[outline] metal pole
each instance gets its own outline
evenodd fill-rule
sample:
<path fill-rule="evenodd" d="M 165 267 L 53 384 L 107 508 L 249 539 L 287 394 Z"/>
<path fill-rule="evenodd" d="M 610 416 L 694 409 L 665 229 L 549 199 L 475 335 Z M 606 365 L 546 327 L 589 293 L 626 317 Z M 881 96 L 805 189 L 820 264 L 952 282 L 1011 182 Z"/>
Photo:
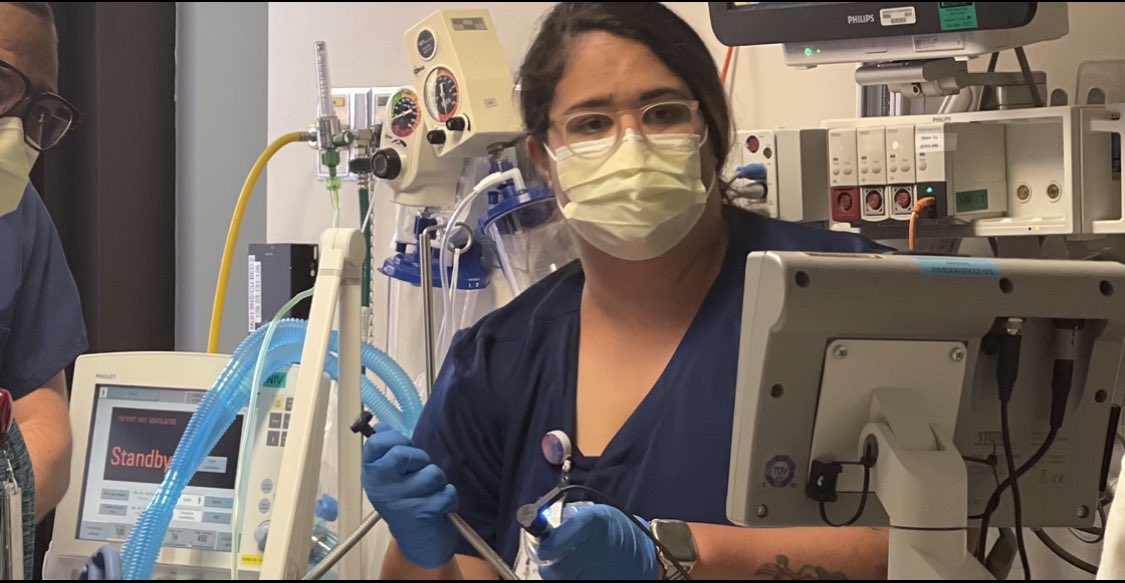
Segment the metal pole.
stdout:
<path fill-rule="evenodd" d="M 438 232 L 443 228 L 435 225 L 423 230 L 419 237 L 418 248 L 421 270 L 421 284 L 423 296 L 423 321 L 425 337 L 426 386 L 422 401 L 428 401 L 434 387 L 436 376 L 436 362 L 434 330 L 433 285 L 432 252 L 431 242 L 433 234 Z"/>
<path fill-rule="evenodd" d="M 345 539 L 337 544 L 336 548 L 332 551 L 312 570 L 303 577 L 304 581 L 318 580 L 330 571 L 355 545 L 359 543 L 370 530 L 381 520 L 381 516 L 376 512 L 372 512 L 363 522 L 359 528 Z"/>
<path fill-rule="evenodd" d="M 456 513 L 450 513 L 449 518 L 465 540 L 480 554 L 482 558 L 492 566 L 504 580 L 517 580 L 518 578 L 512 570 L 496 552 Z"/>

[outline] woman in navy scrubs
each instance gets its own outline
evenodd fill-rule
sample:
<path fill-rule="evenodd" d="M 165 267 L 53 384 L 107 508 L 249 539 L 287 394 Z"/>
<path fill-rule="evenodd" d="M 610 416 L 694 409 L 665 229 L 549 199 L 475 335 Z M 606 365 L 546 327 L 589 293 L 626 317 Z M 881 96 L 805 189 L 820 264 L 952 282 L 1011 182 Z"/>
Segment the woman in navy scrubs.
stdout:
<path fill-rule="evenodd" d="M 530 566 L 515 517 L 518 507 L 536 500 L 558 484 L 561 470 L 545 461 L 539 442 L 548 431 L 562 429 L 575 445 L 570 482 L 601 490 L 639 518 L 675 521 L 678 547 L 692 548 L 692 577 L 886 577 L 886 533 L 869 528 L 757 530 L 730 526 L 725 508 L 746 255 L 763 249 L 850 252 L 886 251 L 863 238 L 774 221 L 726 205 L 718 175 L 731 148 L 730 114 L 712 56 L 692 28 L 660 3 L 561 3 L 546 17 L 521 69 L 521 103 L 532 153 L 543 176 L 549 177 L 578 244 L 582 260 L 550 276 L 456 338 L 412 441 L 387 430 L 369 439 L 364 451 L 364 485 L 369 498 L 387 521 L 396 540 L 385 561 L 384 578 L 496 578 L 496 574 L 456 534 L 445 514 L 454 508 L 517 570 Z M 653 545 L 617 509 L 587 505 L 542 541 L 537 557 L 552 562 L 526 573 L 550 578 L 657 578 L 677 575 Z"/>

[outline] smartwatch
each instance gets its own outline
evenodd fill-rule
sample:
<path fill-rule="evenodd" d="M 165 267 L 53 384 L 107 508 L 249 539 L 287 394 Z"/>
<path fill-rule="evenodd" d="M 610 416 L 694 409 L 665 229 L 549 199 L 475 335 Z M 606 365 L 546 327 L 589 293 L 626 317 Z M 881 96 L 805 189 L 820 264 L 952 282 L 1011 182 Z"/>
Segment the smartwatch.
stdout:
<path fill-rule="evenodd" d="M 697 553 L 693 535 L 688 523 L 675 520 L 651 520 L 650 528 L 656 540 L 660 542 L 656 550 L 657 556 L 664 568 L 664 580 L 684 580 L 687 574 L 691 572 L 697 561 Z M 676 567 L 676 563 L 683 568 L 683 573 Z M 661 549 L 660 544 L 666 549 L 667 553 Z"/>

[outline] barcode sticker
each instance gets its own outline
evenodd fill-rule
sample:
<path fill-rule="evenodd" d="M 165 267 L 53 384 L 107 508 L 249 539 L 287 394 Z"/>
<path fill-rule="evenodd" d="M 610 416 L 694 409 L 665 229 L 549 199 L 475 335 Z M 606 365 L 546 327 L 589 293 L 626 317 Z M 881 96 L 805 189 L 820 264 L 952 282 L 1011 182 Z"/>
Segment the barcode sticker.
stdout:
<path fill-rule="evenodd" d="M 249 259 L 248 269 L 249 283 L 248 287 L 249 331 L 253 333 L 262 322 L 262 271 L 261 262 L 257 261 L 255 256 L 251 255 Z"/>
<path fill-rule="evenodd" d="M 898 26 L 915 24 L 917 21 L 915 7 L 911 6 L 882 9 L 880 12 L 881 23 L 883 27 L 892 26 Z"/>
<path fill-rule="evenodd" d="M 921 52 L 932 51 L 941 51 L 960 50 L 964 48 L 964 43 L 962 38 L 955 35 L 917 35 L 912 38 L 915 51 Z"/>

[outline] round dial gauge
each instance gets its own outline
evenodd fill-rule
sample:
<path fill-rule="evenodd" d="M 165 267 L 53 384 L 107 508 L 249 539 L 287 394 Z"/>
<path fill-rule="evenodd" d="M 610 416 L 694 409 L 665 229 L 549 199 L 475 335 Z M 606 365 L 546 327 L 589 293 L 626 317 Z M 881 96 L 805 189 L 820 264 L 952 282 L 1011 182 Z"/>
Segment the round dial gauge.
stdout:
<path fill-rule="evenodd" d="M 406 138 L 412 135 L 418 126 L 420 121 L 418 99 L 415 93 L 404 89 L 392 96 L 388 108 L 390 115 L 389 123 L 393 134 L 400 138 Z"/>
<path fill-rule="evenodd" d="M 443 123 L 455 117 L 458 112 L 460 99 L 458 82 L 452 71 L 443 67 L 437 67 L 430 72 L 425 83 L 426 103 L 428 112 L 436 121 Z"/>

